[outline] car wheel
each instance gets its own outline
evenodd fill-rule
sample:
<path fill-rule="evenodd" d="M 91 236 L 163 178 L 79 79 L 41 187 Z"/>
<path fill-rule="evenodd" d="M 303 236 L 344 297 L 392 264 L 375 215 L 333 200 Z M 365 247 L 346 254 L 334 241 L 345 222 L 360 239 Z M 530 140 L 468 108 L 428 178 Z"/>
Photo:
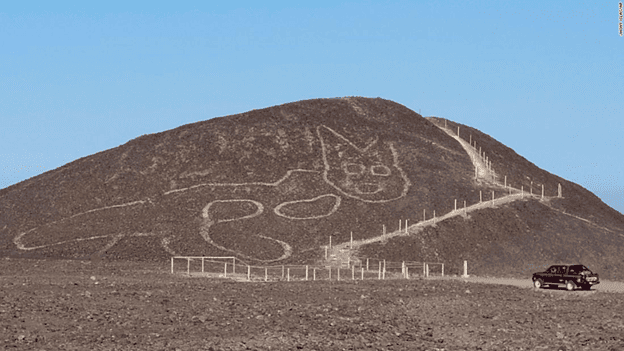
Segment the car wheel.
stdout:
<path fill-rule="evenodd" d="M 566 284 L 566 288 L 568 291 L 572 291 L 576 289 L 576 284 L 572 281 L 567 281 Z"/>
<path fill-rule="evenodd" d="M 539 289 L 543 287 L 543 280 L 541 279 L 536 279 L 533 283 L 535 288 Z"/>
<path fill-rule="evenodd" d="M 584 290 L 589 290 L 591 289 L 591 285 L 583 285 L 581 288 Z"/>

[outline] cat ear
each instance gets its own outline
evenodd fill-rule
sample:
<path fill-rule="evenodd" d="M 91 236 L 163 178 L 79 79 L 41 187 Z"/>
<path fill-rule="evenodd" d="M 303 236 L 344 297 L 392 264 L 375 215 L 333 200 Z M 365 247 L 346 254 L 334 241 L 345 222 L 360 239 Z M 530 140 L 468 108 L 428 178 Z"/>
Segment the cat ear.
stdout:
<path fill-rule="evenodd" d="M 324 157 L 332 159 L 340 159 L 344 157 L 346 152 L 358 151 L 358 154 L 374 152 L 377 145 L 377 138 L 363 149 L 358 147 L 343 136 L 331 129 L 324 126 L 319 126 L 317 129 L 317 133 L 321 142 Z"/>

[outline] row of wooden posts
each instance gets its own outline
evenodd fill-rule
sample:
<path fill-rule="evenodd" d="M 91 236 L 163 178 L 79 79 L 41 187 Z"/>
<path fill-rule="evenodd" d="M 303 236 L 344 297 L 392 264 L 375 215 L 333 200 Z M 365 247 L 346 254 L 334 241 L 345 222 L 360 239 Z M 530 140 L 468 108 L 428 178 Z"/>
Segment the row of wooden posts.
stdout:
<path fill-rule="evenodd" d="M 309 273 L 311 269 L 312 272 L 312 280 L 317 281 L 317 270 L 327 270 L 328 274 L 328 280 L 332 280 L 332 273 L 335 268 L 336 280 L 341 281 L 341 268 L 339 267 L 332 268 L 331 266 L 323 267 L 313 267 L 310 269 L 306 264 L 305 269 L 305 281 L 310 280 Z M 379 281 L 386 279 L 386 274 L 385 259 L 382 263 L 380 260 L 377 272 Z M 402 267 L 401 277 L 405 279 L 410 279 L 410 267 L 403 262 Z M 282 266 L 282 279 L 291 280 L 290 267 Z M 351 265 L 349 270 L 347 267 L 347 272 L 351 270 L 351 280 L 356 280 L 356 265 Z M 429 277 L 429 264 L 424 262 L 422 277 Z M 362 266 L 360 268 L 360 280 L 364 280 L 364 273 L 370 271 Z M 251 266 L 247 266 L 247 279 L 251 281 Z M 268 281 L 268 267 L 264 267 L 264 281 Z M 224 277 L 227 277 L 227 263 L 224 264 Z M 444 264 L 441 262 L 441 276 L 444 277 Z"/>
<path fill-rule="evenodd" d="M 492 170 L 492 163 L 486 155 L 484 151 L 483 153 L 480 146 L 479 149 L 479 155 L 482 159 L 482 160 L 486 165 L 486 169 L 491 172 Z M 473 145 L 472 135 L 470 133 L 469 138 L 469 144 L 476 150 L 477 144 L 475 140 Z M 561 184 L 558 184 L 558 197 L 561 198 L 562 196 L 562 189 Z M 461 127 L 457 126 L 457 133 L 458 139 L 460 136 L 460 128 Z M 478 176 L 478 169 L 479 168 L 475 167 L 475 178 L 479 177 Z M 505 188 L 507 188 L 507 176 L 505 176 L 504 183 Z M 544 196 L 544 184 L 541 185 L 542 189 L 542 199 Z M 446 121 L 445 119 L 445 129 L 448 129 Z M 523 186 L 521 186 L 522 193 L 524 193 Z M 531 183 L 531 196 L 532 194 L 532 182 Z M 510 188 L 510 194 L 511 192 L 511 186 Z"/>
<path fill-rule="evenodd" d="M 402 225 L 403 221 L 402 219 L 398 219 L 398 232 L 404 231 L 406 234 L 408 231 L 408 223 L 409 219 L 405 219 L 405 226 Z M 463 202 L 463 207 L 464 215 L 468 214 L 467 213 L 467 203 L 465 199 Z M 434 209 L 432 216 L 429 220 L 433 220 L 435 224 L 436 216 L 436 212 Z M 493 202 L 496 200 L 494 190 L 491 193 L 491 200 L 488 200 Z M 423 209 L 423 221 L 427 221 L 426 214 L 426 209 Z M 454 211 L 458 211 L 457 202 L 457 198 L 454 201 Z M 386 226 L 382 224 L 382 231 L 383 235 L 386 235 Z M 479 203 L 483 203 L 483 195 L 480 189 L 480 199 Z M 559 183 L 558 196 L 561 197 L 561 186 Z M 522 186 L 521 191 L 521 197 L 524 198 L 524 190 Z M 542 193 L 541 197 L 544 198 L 544 190 L 542 184 Z M 351 231 L 351 247 L 353 240 Z M 511 196 L 511 186 L 509 189 L 509 193 Z M 331 236 L 330 238 L 330 248 L 331 246 Z M 530 192 L 531 196 L 533 196 L 532 191 Z"/>
<path fill-rule="evenodd" d="M 341 280 L 341 267 L 329 267 L 305 266 L 294 266 L 288 267 L 282 264 L 281 269 L 281 278 L 290 281 L 291 279 L 291 268 L 305 268 L 305 281 L 310 280 L 310 271 L 311 273 L 311 280 L 317 280 L 317 271 L 328 271 L 328 280 L 332 280 L 332 275 L 335 270 L 336 280 Z M 429 277 L 429 264 L 441 264 L 441 276 L 444 277 L 444 263 L 422 263 L 418 264 L 411 262 L 411 263 L 403 261 L 401 264 L 401 278 L 408 279 L 413 272 L 409 269 L 422 264 L 422 277 Z M 187 274 L 191 276 L 190 264 L 191 260 L 197 259 L 201 259 L 202 264 L 201 273 L 205 273 L 204 261 L 207 259 L 215 259 L 218 257 L 197 257 L 177 256 L 171 258 L 171 273 L 174 273 L 174 259 L 187 259 Z M 366 263 L 366 267 L 360 266 L 359 272 L 357 272 L 356 265 L 352 265 L 346 270 L 351 272 L 351 280 L 356 280 L 356 272 L 359 273 L 360 279 L 364 280 L 365 272 L 371 272 L 369 265 L 369 261 L 367 258 Z M 232 263 L 223 262 L 223 277 L 227 279 L 228 273 L 228 269 L 231 269 L 233 274 L 236 274 L 236 267 L 235 258 L 231 257 L 219 257 L 219 259 L 232 259 Z M 381 280 L 386 279 L 387 266 L 386 260 L 378 261 L 377 278 Z M 251 274 L 252 268 L 264 268 L 264 281 L 268 281 L 269 277 L 269 268 L 276 268 L 281 266 L 265 267 L 253 267 L 249 265 L 242 265 L 247 267 L 247 280 L 251 280 Z"/>

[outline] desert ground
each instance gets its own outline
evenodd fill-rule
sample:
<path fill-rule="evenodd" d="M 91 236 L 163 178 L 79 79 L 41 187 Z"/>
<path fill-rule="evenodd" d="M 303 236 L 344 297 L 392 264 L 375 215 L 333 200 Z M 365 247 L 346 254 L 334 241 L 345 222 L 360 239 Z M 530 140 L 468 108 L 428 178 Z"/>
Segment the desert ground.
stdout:
<path fill-rule="evenodd" d="M 217 278 L 193 277 L 170 273 L 168 262 L 113 262 L 95 261 L 0 259 L 0 346 L 5 349 L 28 350 L 374 350 L 624 350 L 624 302 L 617 283 L 601 285 L 590 290 L 569 292 L 562 289 L 533 289 L 529 280 L 484 278 L 425 278 L 378 280 L 243 282 Z"/>

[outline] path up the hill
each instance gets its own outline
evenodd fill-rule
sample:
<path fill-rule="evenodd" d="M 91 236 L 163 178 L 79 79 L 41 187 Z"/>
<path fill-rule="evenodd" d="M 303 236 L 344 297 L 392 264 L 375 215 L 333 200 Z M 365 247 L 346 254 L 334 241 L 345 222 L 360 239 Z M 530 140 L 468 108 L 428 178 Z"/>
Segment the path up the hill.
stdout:
<path fill-rule="evenodd" d="M 509 191 L 508 195 L 495 199 L 474 204 L 460 209 L 454 210 L 442 216 L 420 221 L 407 227 L 402 230 L 397 230 L 367 239 L 350 241 L 337 244 L 327 248 L 327 263 L 331 265 L 340 266 L 347 266 L 351 264 L 357 264 L 360 259 L 356 256 L 358 248 L 364 245 L 387 240 L 394 237 L 401 236 L 418 235 L 425 227 L 434 225 L 444 220 L 458 216 L 466 216 L 470 212 L 482 209 L 488 207 L 492 207 L 515 201 L 522 200 L 529 197 L 540 198 L 540 196 L 526 193 L 522 190 L 503 185 L 497 182 L 497 175 L 493 170 L 491 166 L 486 163 L 485 152 L 480 155 L 478 150 L 449 129 L 435 125 L 440 129 L 459 142 L 473 163 L 477 180 L 494 187 L 505 188 Z M 541 197 L 544 199 L 549 197 Z"/>

